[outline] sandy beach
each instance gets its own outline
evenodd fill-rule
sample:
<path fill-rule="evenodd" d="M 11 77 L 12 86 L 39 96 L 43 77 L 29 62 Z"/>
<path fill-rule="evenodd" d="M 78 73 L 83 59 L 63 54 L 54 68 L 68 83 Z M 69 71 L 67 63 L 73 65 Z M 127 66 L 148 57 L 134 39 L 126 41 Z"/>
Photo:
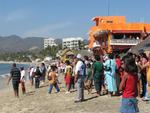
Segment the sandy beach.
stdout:
<path fill-rule="evenodd" d="M 98 97 L 95 97 L 94 91 L 93 89 L 93 94 L 87 94 L 87 91 L 85 91 L 85 101 L 81 103 L 74 103 L 75 98 L 76 96 L 76 92 L 74 91 L 68 94 L 65 94 L 65 91 L 64 84 L 59 84 L 59 85 L 61 88 L 61 92 L 59 93 L 55 93 L 55 89 L 53 89 L 53 93 L 52 94 L 48 94 L 47 92 L 48 88 L 48 81 L 38 89 L 36 91 L 34 87 L 33 87 L 28 84 L 27 87 L 27 94 L 23 95 L 20 90 L 20 96 L 19 98 L 15 98 L 13 94 L 13 90 L 12 89 L 11 84 L 4 89 L 2 90 L 0 90 L 0 98 L 1 96 L 0 103 L 0 113 L 119 113 L 119 109 L 120 105 L 121 97 L 108 97 L 107 95 Z M 148 113 L 150 112 L 149 105 L 150 107 L 150 102 L 144 102 L 140 99 L 139 98 L 139 103 L 140 113 Z"/>

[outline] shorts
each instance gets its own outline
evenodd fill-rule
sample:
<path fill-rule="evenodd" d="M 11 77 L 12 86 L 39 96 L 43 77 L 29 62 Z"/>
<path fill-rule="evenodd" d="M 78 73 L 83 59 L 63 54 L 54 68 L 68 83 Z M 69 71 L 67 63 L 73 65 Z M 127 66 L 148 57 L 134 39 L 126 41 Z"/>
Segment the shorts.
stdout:
<path fill-rule="evenodd" d="M 122 113 L 138 113 L 139 111 L 138 104 L 138 100 L 135 98 L 122 98 L 122 101 L 120 111 Z"/>
<path fill-rule="evenodd" d="M 18 91 L 19 87 L 19 85 L 20 81 L 12 81 L 13 89 Z"/>

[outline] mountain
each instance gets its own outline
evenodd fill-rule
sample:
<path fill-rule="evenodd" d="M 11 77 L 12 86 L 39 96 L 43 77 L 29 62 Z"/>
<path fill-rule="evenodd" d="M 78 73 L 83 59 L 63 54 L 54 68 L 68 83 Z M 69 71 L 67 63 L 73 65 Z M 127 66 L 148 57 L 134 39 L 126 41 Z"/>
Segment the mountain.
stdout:
<path fill-rule="evenodd" d="M 0 36 L 0 53 L 13 52 L 17 52 L 30 50 L 31 48 L 35 48 L 41 50 L 43 47 L 44 40 L 43 39 L 45 38 L 39 37 L 32 37 L 22 38 L 16 35 L 12 35 L 10 36 Z"/>

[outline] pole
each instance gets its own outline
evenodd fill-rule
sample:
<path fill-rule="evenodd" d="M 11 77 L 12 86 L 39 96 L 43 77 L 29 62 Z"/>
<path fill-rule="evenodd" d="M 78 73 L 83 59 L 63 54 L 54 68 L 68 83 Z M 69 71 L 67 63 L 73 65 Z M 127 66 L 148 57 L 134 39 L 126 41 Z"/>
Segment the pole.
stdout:
<path fill-rule="evenodd" d="M 110 11 L 110 0 L 108 0 L 108 16 L 110 15 L 109 12 L 110 13 L 109 9 Z"/>

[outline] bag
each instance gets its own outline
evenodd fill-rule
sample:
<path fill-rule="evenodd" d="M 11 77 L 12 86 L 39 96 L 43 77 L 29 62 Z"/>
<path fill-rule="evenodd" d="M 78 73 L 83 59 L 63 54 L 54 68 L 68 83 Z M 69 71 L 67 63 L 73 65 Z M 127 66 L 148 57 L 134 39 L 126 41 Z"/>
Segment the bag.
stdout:
<path fill-rule="evenodd" d="M 106 67 L 108 66 L 104 67 L 105 71 L 111 71 L 111 67 Z"/>
<path fill-rule="evenodd" d="M 36 68 L 35 75 L 35 76 L 39 76 L 40 78 L 41 74 L 40 69 L 38 68 Z"/>
<path fill-rule="evenodd" d="M 104 67 L 105 71 L 111 71 L 111 59 L 110 62 L 109 66 L 106 66 Z"/>

